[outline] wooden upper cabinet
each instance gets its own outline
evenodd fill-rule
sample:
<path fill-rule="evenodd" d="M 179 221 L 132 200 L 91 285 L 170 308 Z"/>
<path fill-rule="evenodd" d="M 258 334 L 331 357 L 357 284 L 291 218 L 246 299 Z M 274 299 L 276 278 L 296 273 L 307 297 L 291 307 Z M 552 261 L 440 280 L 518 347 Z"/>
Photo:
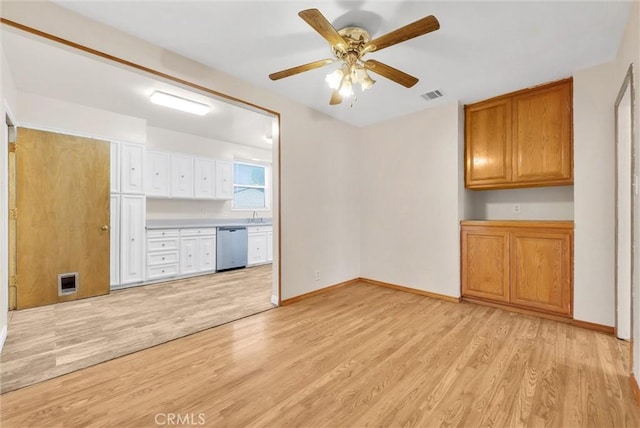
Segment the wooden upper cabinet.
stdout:
<path fill-rule="evenodd" d="M 512 178 L 511 173 L 512 150 L 511 141 L 512 130 L 511 125 L 511 102 L 507 99 L 501 99 L 473 107 L 466 108 L 465 121 L 467 184 L 471 183 L 487 185 L 510 183 Z"/>
<path fill-rule="evenodd" d="M 549 181 L 559 184 L 571 184 L 573 180 L 572 167 L 572 93 L 570 81 L 560 84 L 556 84 L 546 88 L 524 93 L 513 98 L 513 146 L 514 150 L 513 171 L 513 182 L 526 182 L 543 183 Z"/>
<path fill-rule="evenodd" d="M 573 146 L 572 123 L 572 78 L 521 91 L 465 106 L 465 179 L 466 187 L 480 189 L 492 189 L 562 185 L 569 185 L 573 183 L 573 164 L 572 160 Z"/>

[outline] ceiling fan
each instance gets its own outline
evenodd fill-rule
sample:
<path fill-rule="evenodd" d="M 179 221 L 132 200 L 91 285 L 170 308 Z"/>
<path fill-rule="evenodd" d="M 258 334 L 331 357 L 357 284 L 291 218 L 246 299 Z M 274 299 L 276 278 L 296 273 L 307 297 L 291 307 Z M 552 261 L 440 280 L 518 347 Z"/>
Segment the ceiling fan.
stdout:
<path fill-rule="evenodd" d="M 374 59 L 363 60 L 364 56 L 368 53 L 380 50 L 439 29 L 439 22 L 434 16 L 430 15 L 372 40 L 370 35 L 365 29 L 358 27 L 347 27 L 337 31 L 317 8 L 300 11 L 298 15 L 330 43 L 334 58 L 324 59 L 273 73 L 268 76 L 272 80 L 277 80 L 322 67 L 337 62 L 342 62 L 341 68 L 328 75 L 326 81 L 333 90 L 330 101 L 331 105 L 340 104 L 344 98 L 353 95 L 353 84 L 360 84 L 362 91 L 369 88 L 376 82 L 367 74 L 367 70 L 380 75 L 408 88 L 413 87 L 419 79 Z"/>

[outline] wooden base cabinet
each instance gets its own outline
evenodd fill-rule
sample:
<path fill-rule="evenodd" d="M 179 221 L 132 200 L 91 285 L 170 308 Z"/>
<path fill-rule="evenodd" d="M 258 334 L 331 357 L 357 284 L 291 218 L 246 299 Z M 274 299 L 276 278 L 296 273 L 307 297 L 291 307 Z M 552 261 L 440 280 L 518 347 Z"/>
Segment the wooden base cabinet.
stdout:
<path fill-rule="evenodd" d="M 463 297 L 499 303 L 568 317 L 572 317 L 573 222 L 549 221 L 462 221 L 461 226 L 461 276 Z"/>

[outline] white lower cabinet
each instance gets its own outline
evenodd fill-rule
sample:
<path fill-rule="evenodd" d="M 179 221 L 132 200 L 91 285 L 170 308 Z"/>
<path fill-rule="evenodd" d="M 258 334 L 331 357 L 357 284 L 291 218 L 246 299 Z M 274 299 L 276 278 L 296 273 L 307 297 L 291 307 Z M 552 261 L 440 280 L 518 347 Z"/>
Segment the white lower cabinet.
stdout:
<path fill-rule="evenodd" d="M 120 285 L 142 282 L 144 279 L 144 239 L 145 217 L 145 197 L 142 195 L 120 195 Z"/>
<path fill-rule="evenodd" d="M 146 273 L 146 281 L 174 277 L 179 274 L 179 229 L 164 229 L 162 230 L 151 230 L 147 231 L 147 253 L 146 260 L 147 264 Z"/>
<path fill-rule="evenodd" d="M 185 275 L 203 272 L 215 271 L 216 265 L 216 228 L 206 228 L 202 229 L 180 229 L 180 274 Z"/>
<path fill-rule="evenodd" d="M 266 263 L 270 261 L 268 256 L 272 254 L 269 248 L 267 233 L 272 233 L 272 226 L 256 226 L 247 228 L 248 244 L 248 249 L 247 264 L 248 266 Z"/>

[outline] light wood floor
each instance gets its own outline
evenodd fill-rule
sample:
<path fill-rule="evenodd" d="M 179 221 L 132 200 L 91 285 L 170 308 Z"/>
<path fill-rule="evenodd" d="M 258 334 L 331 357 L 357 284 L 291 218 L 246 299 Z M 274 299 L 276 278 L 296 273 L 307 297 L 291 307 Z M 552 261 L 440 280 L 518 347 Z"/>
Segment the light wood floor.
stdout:
<path fill-rule="evenodd" d="M 0 357 L 0 384 L 3 393 L 137 351 L 243 317 L 273 308 L 270 302 L 272 291 L 272 271 L 271 264 L 244 269 L 115 291 L 108 295 L 24 310 L 10 312 L 8 337 Z"/>
<path fill-rule="evenodd" d="M 451 303 L 366 284 L 355 284 L 231 323 L 3 395 L 1 415 L 3 427 L 74 426 L 152 427 L 167 424 L 168 418 L 214 427 L 262 427 L 467 426 L 640 427 L 640 412 L 634 404 L 628 378 L 627 344 L 607 335 L 565 324 L 469 303 Z"/>

